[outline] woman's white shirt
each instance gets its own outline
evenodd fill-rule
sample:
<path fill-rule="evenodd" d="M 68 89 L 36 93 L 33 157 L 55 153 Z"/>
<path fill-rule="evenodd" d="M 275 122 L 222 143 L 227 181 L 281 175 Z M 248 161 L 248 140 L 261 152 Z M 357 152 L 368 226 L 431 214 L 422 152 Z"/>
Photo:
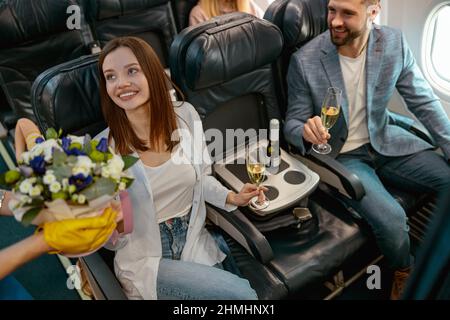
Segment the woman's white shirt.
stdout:
<path fill-rule="evenodd" d="M 170 158 L 161 165 L 154 167 L 144 165 L 147 176 L 152 187 L 155 208 L 157 215 L 157 222 L 160 223 L 172 218 L 181 217 L 189 213 L 192 206 L 193 200 L 194 187 L 196 180 L 195 170 L 180 146 L 178 144 L 174 149 Z M 180 158 L 174 158 L 174 154 Z M 180 159 L 180 163 L 174 159 Z"/>
<path fill-rule="evenodd" d="M 114 246 L 109 243 L 106 247 L 112 250 L 117 250 L 114 262 L 116 274 L 122 285 L 125 292 L 129 299 L 157 299 L 156 285 L 159 263 L 162 253 L 160 234 L 157 218 L 152 185 L 147 177 L 142 161 L 137 161 L 129 170 L 135 179 L 132 185 L 128 190 L 133 209 L 134 228 L 132 232 L 118 239 Z M 174 106 L 177 117 L 178 128 L 181 129 L 181 138 L 180 145 L 190 161 L 195 171 L 196 180 L 194 186 L 191 213 L 185 247 L 181 256 L 181 260 L 199 263 L 212 266 L 224 260 L 225 254 L 221 252 L 213 238 L 204 226 L 206 217 L 206 208 L 205 201 L 217 207 L 230 211 L 234 210 L 236 206 L 226 205 L 226 199 L 229 191 L 211 175 L 210 159 L 206 145 L 200 118 L 193 106 L 185 102 L 180 106 Z M 109 130 L 108 127 L 95 138 L 108 137 Z M 137 157 L 137 153 L 132 154 Z"/>

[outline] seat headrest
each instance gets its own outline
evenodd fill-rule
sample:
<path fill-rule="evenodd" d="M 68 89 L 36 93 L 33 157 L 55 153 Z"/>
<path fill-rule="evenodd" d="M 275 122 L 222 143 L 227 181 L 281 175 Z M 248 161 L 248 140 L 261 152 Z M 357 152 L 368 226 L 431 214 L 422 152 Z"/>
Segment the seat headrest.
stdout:
<path fill-rule="evenodd" d="M 194 90 L 205 88 L 223 83 L 241 75 L 273 62 L 280 55 L 283 45 L 283 40 L 281 32 L 276 26 L 269 22 L 244 13 L 231 13 L 211 20 L 211 26 L 194 38 L 187 48 L 183 63 L 187 82 L 190 88 Z M 242 19 L 229 19 L 240 15 Z"/>
<path fill-rule="evenodd" d="M 328 0 L 286 0 L 288 1 L 275 2 L 270 6 L 266 12 L 265 18 L 273 22 L 280 27 L 283 33 L 286 47 L 291 48 L 300 46 L 327 30 L 327 12 Z M 274 17 L 274 15 L 278 15 L 283 18 Z M 283 5 L 285 9 L 283 11 Z"/>
<path fill-rule="evenodd" d="M 67 26 L 67 20 L 71 15 L 66 12 L 68 7 L 72 5 L 78 5 L 76 0 L 48 0 L 30 1 L 8 0 L 0 2 L 0 48 L 8 48 L 17 46 L 23 43 L 37 39 L 41 39 L 58 33 L 70 31 Z"/>
<path fill-rule="evenodd" d="M 101 109 L 99 91 L 98 55 L 84 56 L 49 69 L 38 77 L 35 81 L 31 90 L 32 102 L 34 110 L 40 129 L 44 132 L 48 127 L 61 128 L 66 133 L 70 133 L 80 135 L 87 133 L 94 135 L 98 133 L 106 127 Z"/>
<path fill-rule="evenodd" d="M 173 10 L 174 18 L 176 22 L 178 30 L 182 31 L 181 30 L 189 26 L 189 18 L 190 12 L 194 6 L 198 3 L 198 0 L 179 0 L 175 1 L 171 1 L 172 6 Z"/>
<path fill-rule="evenodd" d="M 90 0 L 90 7 L 94 16 L 96 20 L 100 20 L 126 15 L 133 13 L 139 13 L 143 10 L 164 4 L 168 4 L 169 0 Z"/>

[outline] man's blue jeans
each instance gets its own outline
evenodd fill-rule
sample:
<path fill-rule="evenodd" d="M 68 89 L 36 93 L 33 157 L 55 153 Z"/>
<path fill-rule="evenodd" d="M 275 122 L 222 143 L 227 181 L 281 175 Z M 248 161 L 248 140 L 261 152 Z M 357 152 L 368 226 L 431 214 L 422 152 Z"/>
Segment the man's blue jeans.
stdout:
<path fill-rule="evenodd" d="M 343 197 L 345 202 L 357 211 L 368 223 L 372 229 L 378 245 L 391 267 L 395 269 L 410 267 L 410 244 L 408 232 L 407 218 L 404 210 L 385 188 L 380 180 L 382 180 L 400 189 L 422 193 L 432 192 L 437 193 L 446 189 L 450 184 L 450 167 L 443 157 L 431 150 L 427 150 L 412 155 L 397 157 L 388 157 L 380 155 L 370 145 L 366 144 L 355 150 L 339 155 L 336 159 L 341 163 L 351 172 L 357 175 L 364 187 L 366 194 L 361 200 L 357 201 Z"/>
<path fill-rule="evenodd" d="M 180 260 L 181 254 L 185 244 L 188 227 L 189 215 L 173 219 L 159 224 L 161 237 L 162 249 L 162 257 L 159 267 L 157 281 L 157 289 L 158 299 L 197 300 L 214 300 L 218 299 L 233 300 L 253 300 L 257 299 L 256 293 L 250 286 L 248 281 L 230 272 L 223 270 L 221 264 L 217 265 L 213 267 L 197 263 L 189 262 Z"/>

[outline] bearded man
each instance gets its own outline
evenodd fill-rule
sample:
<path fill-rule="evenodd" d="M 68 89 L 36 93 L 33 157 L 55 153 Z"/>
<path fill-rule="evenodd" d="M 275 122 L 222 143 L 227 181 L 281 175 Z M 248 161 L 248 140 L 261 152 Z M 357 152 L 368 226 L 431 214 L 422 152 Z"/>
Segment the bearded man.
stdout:
<path fill-rule="evenodd" d="M 380 0 L 330 0 L 328 6 L 328 30 L 312 40 L 292 55 L 287 77 L 288 87 L 288 106 L 284 131 L 286 139 L 303 153 L 310 152 L 311 144 L 329 143 L 332 148 L 330 155 L 359 177 L 365 189 L 365 195 L 361 200 L 343 199 L 365 219 L 372 229 L 379 247 L 391 267 L 395 270 L 391 298 L 398 299 L 402 293 L 405 282 L 411 271 L 410 243 L 406 212 L 384 187 L 382 180 L 401 188 L 423 192 L 439 192 L 450 186 L 450 122 L 440 102 L 423 76 L 401 32 L 388 27 L 375 25 L 373 21 L 381 9 Z M 409 109 L 429 131 L 437 144 L 443 151 L 444 157 L 434 152 L 432 146 L 399 125 L 399 121 L 406 121 L 390 112 L 387 107 L 395 88 L 399 91 Z M 341 114 L 333 128 L 328 133 L 322 124 L 320 117 L 322 102 L 329 87 L 336 87 L 342 90 Z"/>

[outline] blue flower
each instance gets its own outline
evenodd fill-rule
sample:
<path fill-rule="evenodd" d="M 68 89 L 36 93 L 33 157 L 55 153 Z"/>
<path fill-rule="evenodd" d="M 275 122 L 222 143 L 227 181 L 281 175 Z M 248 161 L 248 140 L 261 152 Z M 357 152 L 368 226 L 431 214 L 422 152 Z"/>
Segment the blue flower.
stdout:
<path fill-rule="evenodd" d="M 62 140 L 62 147 L 64 151 L 67 155 L 76 155 L 74 156 L 82 155 L 86 155 L 82 150 L 75 148 L 70 148 L 71 143 L 72 143 L 71 139 L 67 137 L 63 137 Z"/>
<path fill-rule="evenodd" d="M 89 174 L 86 178 L 83 174 L 80 173 L 76 175 L 69 177 L 69 184 L 72 185 L 76 185 L 74 186 L 78 189 L 76 190 L 79 191 L 83 189 L 89 185 L 93 180 L 92 176 L 90 175 Z"/>
<path fill-rule="evenodd" d="M 71 143 L 71 139 L 66 137 L 63 137 L 62 140 L 62 146 L 63 150 L 67 153 L 67 152 L 69 149 L 69 147 Z"/>
<path fill-rule="evenodd" d="M 104 153 L 108 151 L 108 148 L 107 139 L 103 137 L 103 138 L 100 139 L 99 143 L 96 148 L 99 151 Z"/>
<path fill-rule="evenodd" d="M 45 141 L 43 138 L 44 137 L 39 137 L 35 139 L 35 143 L 38 144 L 39 144 Z"/>
<path fill-rule="evenodd" d="M 83 151 L 76 148 L 73 148 L 66 151 L 67 156 L 68 155 L 76 155 L 74 156 L 82 155 L 86 155 Z"/>
<path fill-rule="evenodd" d="M 38 174 L 44 174 L 45 172 L 45 161 L 43 156 L 36 156 L 30 161 L 30 165 L 35 173 Z"/>

